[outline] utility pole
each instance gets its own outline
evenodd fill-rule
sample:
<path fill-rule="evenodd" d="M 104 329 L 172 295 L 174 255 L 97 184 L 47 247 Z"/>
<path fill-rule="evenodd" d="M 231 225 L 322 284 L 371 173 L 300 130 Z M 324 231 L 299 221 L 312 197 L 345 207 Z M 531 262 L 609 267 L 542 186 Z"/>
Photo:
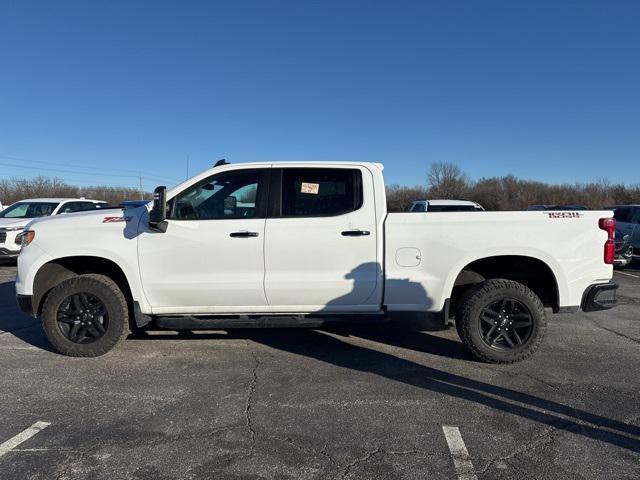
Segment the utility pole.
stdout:
<path fill-rule="evenodd" d="M 139 182 L 140 196 L 140 200 L 144 200 L 144 195 L 143 182 L 143 178 L 140 172 L 139 174 Z"/>

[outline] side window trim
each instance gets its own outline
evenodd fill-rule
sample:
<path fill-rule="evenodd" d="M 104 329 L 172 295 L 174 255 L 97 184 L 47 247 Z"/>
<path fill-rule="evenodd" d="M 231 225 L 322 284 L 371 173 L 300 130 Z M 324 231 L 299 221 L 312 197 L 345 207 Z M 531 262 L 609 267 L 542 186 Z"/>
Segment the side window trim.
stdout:
<path fill-rule="evenodd" d="M 260 168 L 234 169 L 215 173 L 204 179 L 191 185 L 172 197 L 169 201 L 169 214 L 167 220 L 184 222 L 199 221 L 239 220 L 244 217 L 227 217 L 200 219 L 185 219 L 175 218 L 176 198 L 188 190 L 208 183 L 220 176 L 237 172 L 250 173 L 254 172 L 258 174 L 258 189 L 256 199 L 255 215 L 245 219 L 262 219 L 267 218 L 267 204 L 269 197 L 270 180 L 272 168 L 270 167 Z"/>
<path fill-rule="evenodd" d="M 267 218 L 282 218 L 282 184 L 283 168 L 273 168 L 271 174 L 269 186 L 269 197 L 267 214 Z"/>
<path fill-rule="evenodd" d="M 352 212 L 356 211 L 362 208 L 364 201 L 364 191 L 362 170 L 353 168 L 352 171 L 353 177 L 353 202 L 354 208 Z"/>

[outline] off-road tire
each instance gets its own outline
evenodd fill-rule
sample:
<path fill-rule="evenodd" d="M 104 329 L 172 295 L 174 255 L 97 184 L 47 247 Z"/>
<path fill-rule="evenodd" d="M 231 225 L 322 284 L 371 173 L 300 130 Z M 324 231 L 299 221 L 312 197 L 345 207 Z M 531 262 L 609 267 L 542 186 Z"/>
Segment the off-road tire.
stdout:
<path fill-rule="evenodd" d="M 546 314 L 542 303 L 538 296 L 530 289 L 524 285 L 514 281 L 503 279 L 491 279 L 483 282 L 473 287 L 466 293 L 457 310 L 455 318 L 457 332 L 465 347 L 479 360 L 489 363 L 509 364 L 524 360 L 535 352 L 543 341 L 547 326 Z M 528 309 L 531 316 L 533 328 L 527 341 L 509 350 L 501 350 L 488 345 L 483 338 L 480 315 L 485 307 L 504 298 L 514 299 L 522 304 Z"/>
<path fill-rule="evenodd" d="M 47 296 L 43 306 L 41 318 L 44 331 L 49 341 L 58 352 L 72 357 L 94 357 L 102 355 L 114 348 L 119 341 L 127 337 L 129 333 L 129 318 L 127 302 L 125 297 L 118 285 L 109 277 L 97 274 L 84 274 L 65 280 L 55 287 Z M 64 336 L 57 324 L 58 311 L 62 303 L 69 297 L 78 293 L 87 293 L 99 299 L 107 310 L 109 320 L 104 335 L 92 343 L 75 343 Z"/>

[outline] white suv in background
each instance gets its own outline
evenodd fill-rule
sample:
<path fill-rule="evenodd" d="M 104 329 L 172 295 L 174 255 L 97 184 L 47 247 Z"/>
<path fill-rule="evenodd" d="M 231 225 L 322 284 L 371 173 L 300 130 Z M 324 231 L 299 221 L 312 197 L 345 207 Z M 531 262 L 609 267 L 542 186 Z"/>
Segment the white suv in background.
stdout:
<path fill-rule="evenodd" d="M 463 200 L 416 200 L 418 201 L 413 201 L 408 211 L 411 212 L 456 212 L 479 211 L 484 211 L 484 208 L 479 204 L 475 202 Z"/>
<path fill-rule="evenodd" d="M 107 202 L 81 198 L 77 199 L 71 198 L 42 198 L 38 199 L 28 199 L 19 201 L 3 209 L 0 213 L 0 260 L 16 258 L 20 250 L 20 242 L 15 239 L 30 221 L 35 218 L 93 210 L 107 207 Z"/>

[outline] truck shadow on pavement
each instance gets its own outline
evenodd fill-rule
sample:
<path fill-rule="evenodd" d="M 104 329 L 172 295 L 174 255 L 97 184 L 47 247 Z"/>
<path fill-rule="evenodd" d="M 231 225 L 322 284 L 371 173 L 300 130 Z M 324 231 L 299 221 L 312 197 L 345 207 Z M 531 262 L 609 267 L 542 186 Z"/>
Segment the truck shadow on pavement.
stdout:
<path fill-rule="evenodd" d="M 461 343 L 421 332 L 409 330 L 390 324 L 386 325 L 362 326 L 331 325 L 313 330 L 303 329 L 256 329 L 228 330 L 228 334 L 200 334 L 184 333 L 179 336 L 166 334 L 137 334 L 132 340 L 151 340 L 192 338 L 203 339 L 247 339 L 280 351 L 310 358 L 329 364 L 374 375 L 429 391 L 472 402 L 551 427 L 603 442 L 634 452 L 640 452 L 640 427 L 598 415 L 537 396 L 475 380 L 434 368 L 367 346 L 356 345 L 348 340 L 351 336 L 390 346 L 428 354 L 459 359 L 470 360 Z M 30 344 L 46 350 L 52 350 L 37 321 L 21 313 L 15 305 L 13 282 L 0 283 L 0 330 L 9 333 Z"/>
<path fill-rule="evenodd" d="M 343 327 L 329 329 L 298 333 L 298 338 L 256 331 L 248 338 L 272 348 L 311 358 L 341 367 L 368 373 L 434 392 L 474 402 L 560 430 L 564 430 L 636 452 L 640 452 L 640 427 L 597 415 L 533 395 L 471 379 L 427 366 L 380 350 L 343 341 L 338 335 L 349 337 L 351 333 Z M 422 333 L 406 331 L 389 326 L 385 331 L 378 328 L 357 330 L 352 332 L 357 336 L 371 341 L 416 351 L 461 359 L 466 359 L 466 353 L 460 343 Z M 434 300 L 420 283 L 401 278 L 385 280 L 385 300 L 388 294 L 393 295 L 390 303 L 433 306 Z M 362 264 L 345 277 L 352 279 L 354 291 L 359 277 L 358 272 L 370 264 Z M 341 303 L 340 297 L 329 304 Z"/>
<path fill-rule="evenodd" d="M 166 334 L 142 335 L 134 338 L 145 340 L 180 339 L 208 339 L 221 341 L 238 339 L 249 340 L 277 350 L 314 359 L 331 365 L 372 374 L 433 392 L 479 404 L 560 430 L 603 442 L 634 452 L 640 452 L 640 427 L 598 415 L 534 395 L 468 378 L 431 367 L 384 352 L 351 343 L 346 338 L 355 337 L 395 347 L 431 354 L 466 360 L 472 359 L 462 347 L 461 343 L 415 331 L 404 330 L 385 331 L 389 326 L 344 326 L 313 329 L 231 329 L 223 333 L 206 333 L 196 334 L 184 332 L 179 336 Z"/>
<path fill-rule="evenodd" d="M 635 452 L 640 452 L 640 438 L 631 438 L 640 436 L 640 427 L 597 415 L 537 396 L 471 379 L 430 367 L 380 351 L 346 342 L 322 331 L 301 331 L 286 334 L 263 331 L 247 332 L 246 338 L 275 349 L 311 358 L 341 367 L 365 372 L 434 392 L 473 402 L 555 428 L 608 443 Z M 370 335 L 360 330 L 354 335 L 378 342 L 430 353 L 434 350 L 417 344 L 428 343 L 432 340 L 442 348 L 450 348 L 454 342 L 433 337 L 429 338 L 416 332 L 412 341 L 408 341 L 406 336 L 397 334 L 385 335 L 381 333 Z M 454 345 L 452 350 L 459 353 L 459 348 Z"/>
<path fill-rule="evenodd" d="M 39 321 L 25 314 L 18 309 L 15 299 L 15 286 L 14 282 L 5 282 L 0 284 L 0 335 L 10 334 L 30 345 L 52 352 L 54 351 L 43 332 Z"/>

